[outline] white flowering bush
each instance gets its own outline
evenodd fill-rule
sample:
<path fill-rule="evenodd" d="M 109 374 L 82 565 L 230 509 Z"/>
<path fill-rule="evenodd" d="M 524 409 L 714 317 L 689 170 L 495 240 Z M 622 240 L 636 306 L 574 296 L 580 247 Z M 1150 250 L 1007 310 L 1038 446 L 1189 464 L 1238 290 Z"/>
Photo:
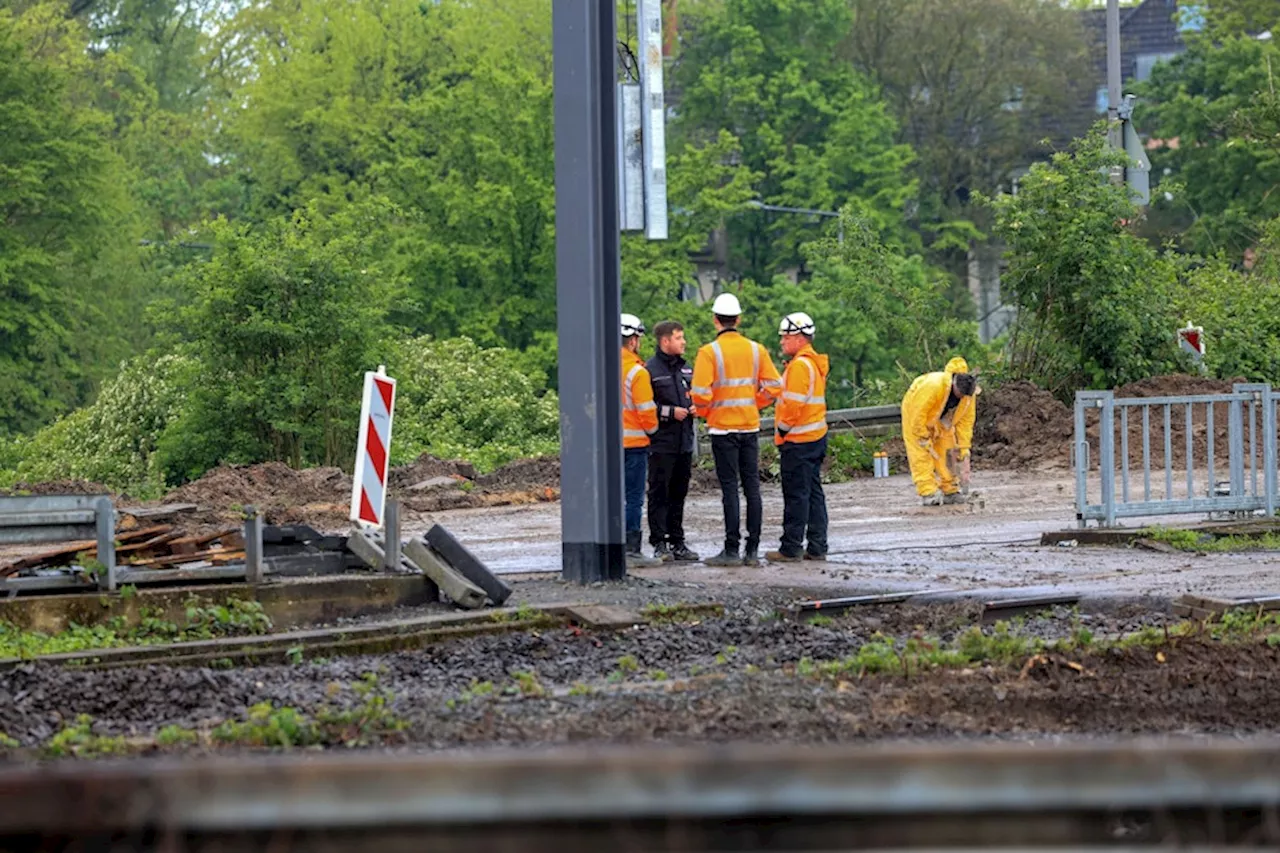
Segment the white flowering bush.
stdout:
<path fill-rule="evenodd" d="M 421 336 L 397 345 L 388 372 L 397 379 L 397 396 L 392 448 L 393 465 L 410 461 L 425 452 L 444 458 L 464 458 L 485 472 L 515 458 L 558 453 L 558 401 L 554 392 L 546 390 L 540 379 L 530 376 L 518 351 L 482 348 L 469 338 L 438 340 Z"/>
<path fill-rule="evenodd" d="M 9 455 L 17 464 L 8 474 L 10 480 L 34 482 L 77 478 L 102 483 L 117 491 L 144 498 L 162 494 L 165 483 L 160 461 L 155 452 L 158 438 L 177 413 L 183 399 L 182 389 L 192 366 L 190 360 L 177 354 L 156 358 L 138 357 L 123 365 L 119 374 L 103 385 L 95 401 L 41 429 L 28 440 L 12 443 Z"/>

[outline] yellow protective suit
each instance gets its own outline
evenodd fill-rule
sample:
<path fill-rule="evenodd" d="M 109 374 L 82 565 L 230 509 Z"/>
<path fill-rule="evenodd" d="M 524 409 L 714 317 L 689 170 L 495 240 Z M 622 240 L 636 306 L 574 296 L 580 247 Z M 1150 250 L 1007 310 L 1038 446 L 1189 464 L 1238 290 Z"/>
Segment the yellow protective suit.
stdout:
<path fill-rule="evenodd" d="M 944 494 L 953 494 L 959 490 L 959 480 L 947 465 L 947 451 L 957 447 L 960 460 L 967 458 L 971 445 L 976 409 L 976 395 L 962 398 L 944 419 L 942 413 L 951 391 L 953 374 L 969 372 L 967 362 L 961 357 L 950 359 L 944 371 L 924 374 L 914 380 L 903 400 L 901 407 L 903 436 L 913 481 L 920 496 L 928 496 L 941 489 Z"/>

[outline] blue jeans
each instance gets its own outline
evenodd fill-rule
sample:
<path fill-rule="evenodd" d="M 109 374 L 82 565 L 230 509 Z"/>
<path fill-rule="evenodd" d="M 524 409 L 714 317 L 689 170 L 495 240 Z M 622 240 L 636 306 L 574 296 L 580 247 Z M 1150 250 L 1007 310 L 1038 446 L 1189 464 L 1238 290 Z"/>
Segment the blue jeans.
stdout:
<path fill-rule="evenodd" d="M 624 454 L 625 510 L 625 532 L 637 532 L 641 530 L 643 504 L 646 482 L 648 448 L 625 448 Z"/>

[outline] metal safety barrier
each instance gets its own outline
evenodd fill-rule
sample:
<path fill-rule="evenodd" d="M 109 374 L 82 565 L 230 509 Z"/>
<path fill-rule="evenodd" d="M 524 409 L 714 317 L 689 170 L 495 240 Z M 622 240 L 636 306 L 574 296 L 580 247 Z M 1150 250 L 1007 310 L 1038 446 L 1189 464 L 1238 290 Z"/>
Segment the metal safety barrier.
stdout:
<path fill-rule="evenodd" d="M 1091 520 L 1102 526 L 1114 526 L 1118 519 L 1190 513 L 1275 513 L 1277 498 L 1277 404 L 1280 400 L 1268 383 L 1235 384 L 1229 394 L 1126 398 L 1115 398 L 1111 391 L 1077 391 L 1074 414 L 1073 466 L 1076 480 L 1077 523 L 1083 528 Z"/>
<path fill-rule="evenodd" d="M 95 564 L 80 567 L 81 571 L 94 577 L 99 588 L 110 592 L 116 588 L 114 535 L 115 531 L 115 512 L 109 496 L 49 496 L 0 496 L 0 544 L 82 543 L 86 551 L 96 546 L 97 556 Z"/>
<path fill-rule="evenodd" d="M 901 426 L 901 410 L 899 405 L 883 405 L 877 406 L 832 410 L 827 411 L 826 419 L 830 433 L 855 432 L 864 436 L 883 436 L 899 433 Z M 695 428 L 695 456 L 704 451 L 709 438 L 706 432 L 705 423 L 699 423 Z M 774 433 L 774 417 L 761 417 L 759 440 L 772 442 Z"/>

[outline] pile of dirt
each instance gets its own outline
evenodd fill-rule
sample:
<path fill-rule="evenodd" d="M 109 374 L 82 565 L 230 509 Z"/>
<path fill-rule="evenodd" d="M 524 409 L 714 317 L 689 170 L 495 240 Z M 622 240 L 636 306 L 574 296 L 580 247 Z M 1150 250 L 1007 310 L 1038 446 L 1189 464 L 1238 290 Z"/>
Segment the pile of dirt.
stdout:
<path fill-rule="evenodd" d="M 471 481 L 476 479 L 477 473 L 473 464 L 462 460 L 445 460 L 425 453 L 408 465 L 393 467 L 389 473 L 388 480 L 392 493 L 412 491 L 415 487 L 439 478 L 446 477 L 461 481 Z"/>
<path fill-rule="evenodd" d="M 1063 467 L 1069 466 L 1073 424 L 1072 412 L 1050 393 L 1027 381 L 1014 381 L 983 392 L 979 394 L 972 447 L 974 458 L 988 467 L 1015 469 L 1033 469 Z"/>
<path fill-rule="evenodd" d="M 560 482 L 560 461 L 558 457 L 545 456 L 520 459 L 511 462 L 486 475 L 476 478 L 476 485 L 488 493 L 509 492 L 538 491 L 549 489 L 559 490 Z"/>
<path fill-rule="evenodd" d="M 1205 377 L 1180 374 L 1151 377 L 1116 388 L 1114 392 L 1116 398 L 1136 398 L 1174 396 L 1222 394 L 1231 393 L 1233 384 L 1247 381 L 1243 379 L 1221 380 Z"/>
<path fill-rule="evenodd" d="M 300 506 L 321 503 L 330 504 L 350 501 L 352 478 L 335 466 L 296 470 L 281 462 L 269 462 L 260 464 L 225 466 L 213 469 L 197 480 L 177 488 L 165 497 L 165 502 L 185 502 L 215 508 L 250 505 L 262 507 Z"/>

